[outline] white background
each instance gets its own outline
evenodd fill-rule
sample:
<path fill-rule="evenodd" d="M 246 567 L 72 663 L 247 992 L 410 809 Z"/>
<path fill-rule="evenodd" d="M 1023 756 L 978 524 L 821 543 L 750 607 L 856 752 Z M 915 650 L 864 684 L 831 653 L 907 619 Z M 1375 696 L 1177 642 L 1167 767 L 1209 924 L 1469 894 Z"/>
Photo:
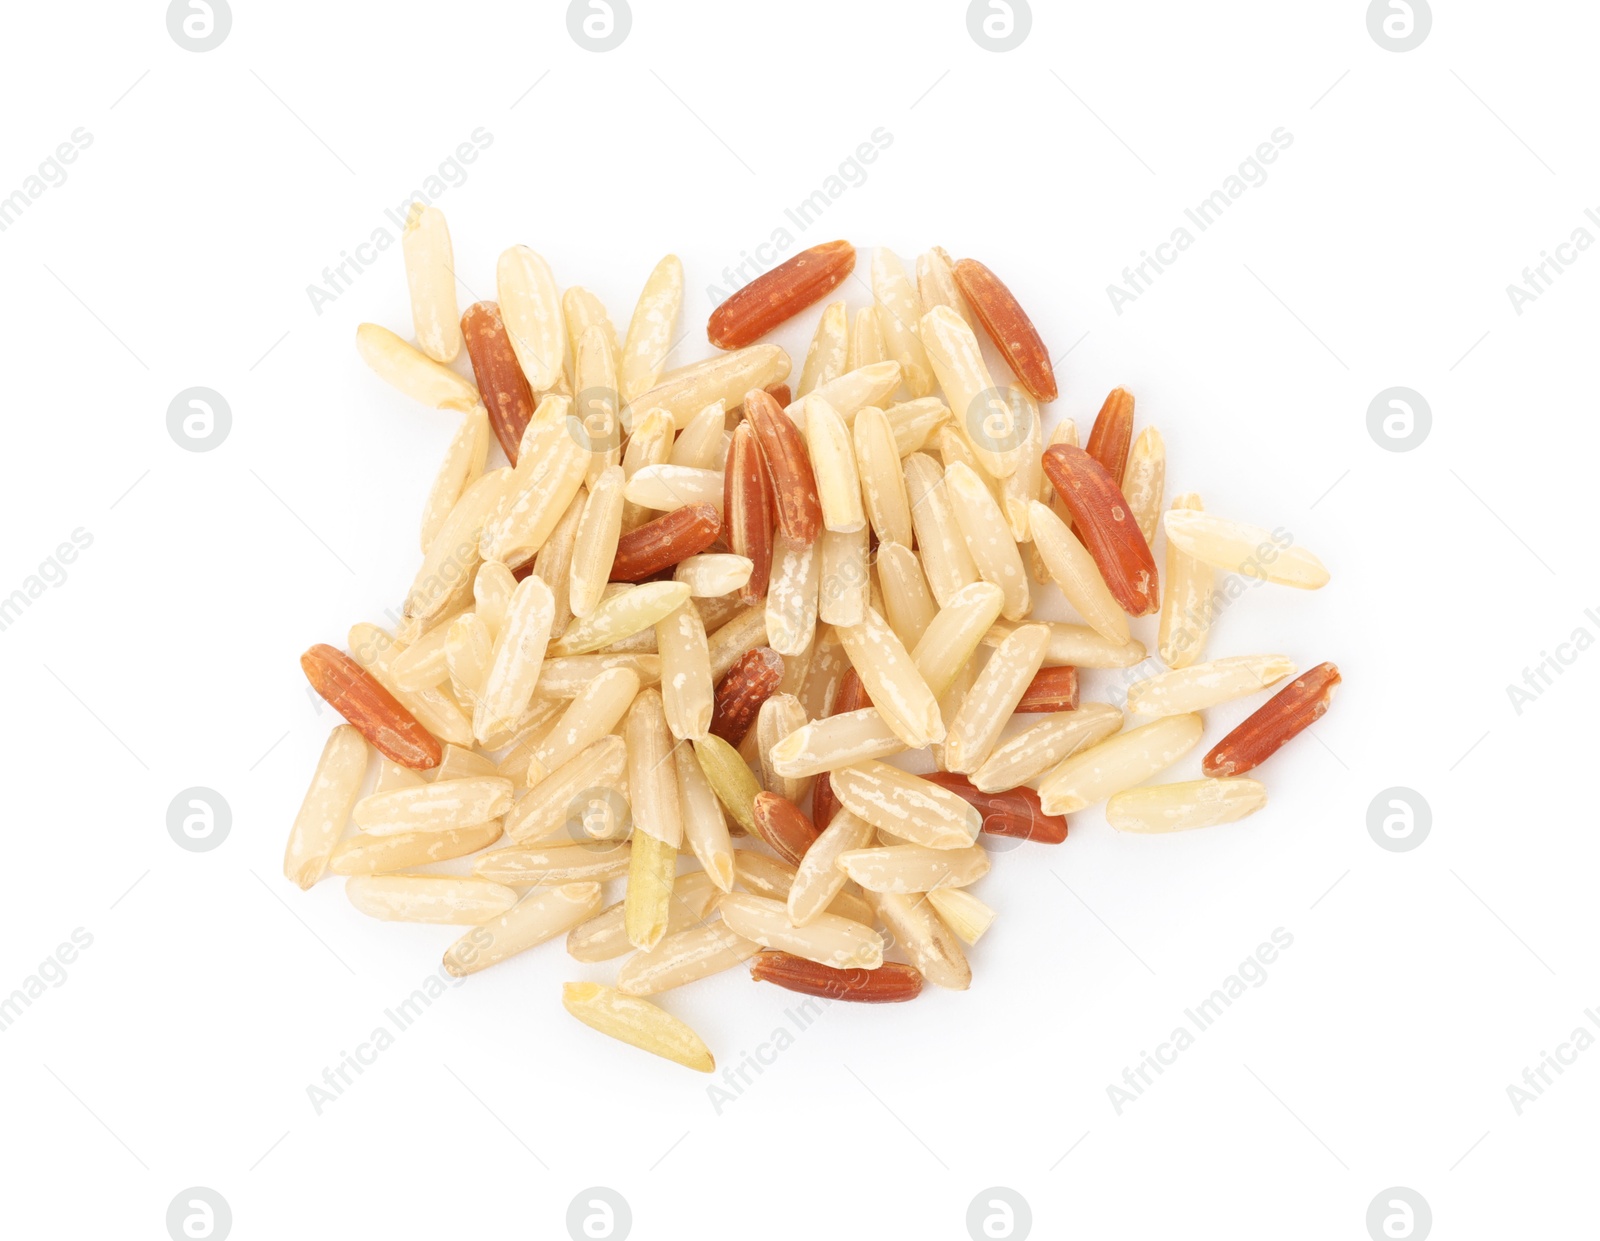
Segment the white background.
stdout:
<path fill-rule="evenodd" d="M 1595 811 L 1575 790 L 1593 768 L 1595 655 L 1585 654 L 1519 716 L 1505 687 L 1592 618 L 1593 336 L 1600 257 L 1587 254 L 1519 317 L 1504 290 L 1597 207 L 1593 5 L 1438 3 L 1427 41 L 1398 55 L 1368 37 L 1364 2 L 1042 5 L 1021 48 L 996 55 L 970 39 L 961 2 L 646 3 L 620 49 L 594 55 L 568 37 L 562 4 L 235 4 L 232 34 L 213 52 L 180 50 L 149 0 L 8 10 L 0 195 L 12 191 L 79 125 L 94 142 L 0 237 L 6 448 L 0 595 L 20 587 L 77 527 L 94 543 L 0 638 L 13 770 L 0 994 L 10 993 L 79 926 L 94 942 L 0 1040 L 10 1232 L 158 1238 L 178 1190 L 207 1185 L 232 1204 L 234 1236 L 563 1236 L 567 1203 L 593 1184 L 627 1197 L 637 1237 L 965 1236 L 968 1202 L 998 1184 L 1029 1200 L 1036 1235 L 1365 1238 L 1367 1205 L 1389 1185 L 1421 1192 L 1442 1238 L 1573 1234 L 1590 1195 L 1600 1054 L 1585 1054 L 1518 1116 L 1505 1090 L 1600 1005 L 1592 916 Z M 621 326 L 651 264 L 670 249 L 689 273 L 678 363 L 705 355 L 706 290 L 882 126 L 894 142 L 800 239 L 979 256 L 1011 284 L 1056 354 L 1063 395 L 1049 413 L 1088 423 L 1110 386 L 1127 385 L 1169 446 L 1169 490 L 1200 490 L 1213 511 L 1293 531 L 1334 573 L 1321 593 L 1253 589 L 1217 623 L 1210 652 L 1337 660 L 1346 683 L 1329 717 L 1263 769 L 1272 804 L 1246 823 L 1170 838 L 1118 838 L 1097 810 L 1075 816 L 1067 844 L 1006 852 L 978 891 L 1002 912 L 973 956 L 973 988 L 882 1010 L 833 1006 L 719 1115 L 701 1077 L 600 1038 L 561 1012 L 561 981 L 611 975 L 548 946 L 454 988 L 319 1117 L 305 1090 L 435 969 L 451 929 L 382 924 L 356 914 L 332 880 L 303 895 L 279 873 L 285 834 L 332 719 L 308 700 L 296 656 L 398 602 L 415 568 L 419 506 L 456 418 L 414 406 L 369 375 L 351 347 L 357 322 L 410 326 L 398 247 L 317 315 L 305 291 L 480 126 L 494 141 L 443 199 L 467 302 L 491 294 L 495 255 L 521 241 L 602 297 Z M 665 999 L 733 1067 L 769 1039 L 799 998 L 732 972 Z M 1105 289 L 1281 126 L 1294 142 L 1240 201 L 1120 317 Z M 1120 1116 L 1106 1091 L 1279 926 L 1295 939 L 1254 988 Z M 168 401 L 194 384 L 226 396 L 234 426 L 216 451 L 183 452 L 165 430 Z M 1384 452 L 1366 431 L 1368 402 L 1394 384 L 1425 394 L 1433 432 L 1415 452 Z M 214 852 L 186 853 L 166 833 L 168 802 L 196 784 L 227 798 L 233 830 Z M 1434 829 L 1414 852 L 1386 852 L 1367 834 L 1368 803 L 1396 784 L 1426 797 Z M 801 358 L 815 311 L 775 337 Z M 1254 704 L 1211 712 L 1207 747 Z"/>

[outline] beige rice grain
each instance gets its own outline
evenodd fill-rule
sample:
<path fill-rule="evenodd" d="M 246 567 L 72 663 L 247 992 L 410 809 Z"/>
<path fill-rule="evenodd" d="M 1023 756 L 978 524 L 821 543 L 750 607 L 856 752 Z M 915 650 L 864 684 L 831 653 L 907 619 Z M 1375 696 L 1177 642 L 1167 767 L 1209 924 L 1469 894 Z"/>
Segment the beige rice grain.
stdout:
<path fill-rule="evenodd" d="M 571 556 L 569 606 L 574 618 L 585 619 L 593 612 L 608 581 L 621 531 L 625 478 L 621 465 L 611 465 L 603 469 L 588 495 L 577 527 Z"/>
<path fill-rule="evenodd" d="M 852 431 L 852 435 L 864 509 L 880 542 L 895 542 L 909 549 L 914 538 L 908 492 L 894 433 L 886 414 L 876 407 L 866 407 L 857 414 Z"/>
<path fill-rule="evenodd" d="M 932 594 L 942 608 L 962 588 L 980 580 L 978 572 L 950 505 L 943 470 L 934 458 L 922 453 L 912 453 L 903 463 L 917 545 Z"/>
<path fill-rule="evenodd" d="M 833 301 L 825 307 L 807 352 L 795 390 L 796 397 L 804 397 L 821 385 L 829 382 L 848 371 L 849 342 L 846 307 L 844 301 Z"/>
<path fill-rule="evenodd" d="M 490 433 L 487 410 L 480 404 L 469 410 L 444 456 L 424 507 L 420 530 L 421 549 L 425 555 L 449 514 L 468 487 L 482 475 L 487 461 Z"/>
<path fill-rule="evenodd" d="M 656 384 L 673 340 L 676 321 L 682 304 L 684 285 L 683 267 L 677 256 L 669 254 L 660 260 L 647 278 L 630 320 L 619 364 L 622 396 L 629 404 Z"/>
<path fill-rule="evenodd" d="M 679 739 L 699 739 L 709 731 L 714 709 L 715 695 L 706 633 L 697 612 L 686 603 L 656 625 L 657 646 L 662 662 L 661 694 L 667 724 L 673 736 Z"/>
<path fill-rule="evenodd" d="M 565 319 L 557 286 L 547 262 L 528 247 L 518 245 L 503 251 L 497 265 L 497 296 L 511 346 L 530 386 L 537 395 L 555 389 L 567 348 Z"/>
<path fill-rule="evenodd" d="M 366 772 L 369 748 L 358 730 L 347 724 L 341 724 L 330 733 L 292 827 L 286 848 L 283 869 L 286 877 L 303 889 L 309 889 L 322 877 L 346 827 Z"/>
<path fill-rule="evenodd" d="M 422 352 L 438 363 L 450 363 L 459 353 L 462 342 L 452 246 L 446 218 L 439 209 L 414 201 L 408 214 L 402 236 L 402 245 L 411 304 L 414 332 Z"/>
<path fill-rule="evenodd" d="M 983 792 L 1002 792 L 1024 785 L 1078 751 L 1097 744 L 1120 729 L 1123 722 L 1122 713 L 1110 704 L 1086 701 L 1078 709 L 1040 717 L 1039 723 L 1009 739 L 994 750 L 986 761 L 971 776 L 972 783 Z"/>
<path fill-rule="evenodd" d="M 480 971 L 564 933 L 594 914 L 601 905 L 601 884 L 590 881 L 563 885 L 548 889 L 537 889 L 525 896 L 509 911 L 483 925 L 479 930 L 465 934 L 446 950 L 443 960 L 444 969 L 454 977 L 463 977 Z"/>
<path fill-rule="evenodd" d="M 1042 624 L 1020 625 L 993 654 L 961 704 L 946 734 L 943 764 L 946 770 L 971 774 L 989 758 L 1005 726 L 1042 663 L 1050 633 Z"/>

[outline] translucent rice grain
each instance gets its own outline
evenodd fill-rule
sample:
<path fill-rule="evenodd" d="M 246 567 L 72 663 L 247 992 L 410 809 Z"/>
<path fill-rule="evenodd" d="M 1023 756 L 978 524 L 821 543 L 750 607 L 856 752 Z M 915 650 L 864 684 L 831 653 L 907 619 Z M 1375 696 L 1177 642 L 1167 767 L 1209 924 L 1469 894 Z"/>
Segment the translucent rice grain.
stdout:
<path fill-rule="evenodd" d="M 569 930 L 594 914 L 601 905 L 601 885 L 595 882 L 583 882 L 530 892 L 510 910 L 457 940 L 444 954 L 443 964 L 446 971 L 454 977 L 465 977 L 545 942 Z"/>
<path fill-rule="evenodd" d="M 568 341 L 579 341 L 590 326 L 598 326 L 603 332 L 611 354 L 620 366 L 621 349 L 616 330 L 603 303 L 594 293 L 580 286 L 570 286 L 562 293 L 562 305 L 567 327 Z"/>
<path fill-rule="evenodd" d="M 848 333 L 846 305 L 841 301 L 834 301 L 825 307 L 807 352 L 795 391 L 796 397 L 803 397 L 846 372 L 848 368 Z"/>
<path fill-rule="evenodd" d="M 1165 474 L 1165 445 L 1160 433 L 1155 427 L 1146 427 L 1134 441 L 1126 464 L 1122 487 L 1130 509 L 1147 543 L 1153 543 L 1155 532 L 1161 516 Z"/>
<path fill-rule="evenodd" d="M 677 850 L 682 841 L 682 824 L 673 754 L 674 741 L 668 727 L 660 691 L 649 689 L 641 692 L 635 699 L 624 721 L 624 735 L 627 743 L 629 792 L 636 835 L 643 833 Z"/>
<path fill-rule="evenodd" d="M 669 462 L 675 428 L 672 412 L 659 408 L 650 408 L 636 417 L 622 457 L 625 478 L 631 480 L 642 468 Z M 652 510 L 631 502 L 624 506 L 623 531 L 631 531 L 656 516 Z"/>
<path fill-rule="evenodd" d="M 517 490 L 484 527 L 479 549 L 483 560 L 498 559 L 510 564 L 521 564 L 534 557 L 564 517 L 582 485 L 589 453 L 568 435 L 558 436 L 546 455 L 517 480 Z M 547 405 L 567 398 L 551 396 L 543 403 Z"/>
<path fill-rule="evenodd" d="M 653 624 L 630 635 L 620 637 L 600 649 L 605 653 L 659 654 Z M 610 582 L 604 587 L 597 610 L 615 598 L 635 588 L 632 584 L 621 582 Z"/>
<path fill-rule="evenodd" d="M 789 921 L 786 905 L 773 898 L 737 893 L 719 897 L 718 908 L 727 927 L 735 933 L 764 947 L 779 949 L 818 963 L 841 969 L 874 969 L 883 962 L 883 938 L 868 926 L 830 913 L 819 914 L 803 927 L 796 927 Z"/>
<path fill-rule="evenodd" d="M 939 696 L 939 711 L 946 728 L 946 739 L 963 703 L 977 681 L 978 672 L 975 661 L 969 660 L 960 665 L 952 682 Z M 951 771 L 945 745 L 943 741 L 933 745 L 931 755 L 936 768 L 941 771 Z"/>
<path fill-rule="evenodd" d="M 721 804 L 706 777 L 691 745 L 682 742 L 674 748 L 674 763 L 685 842 L 717 888 L 723 891 L 731 890 L 735 875 L 733 852 L 729 833 Z"/>
<path fill-rule="evenodd" d="M 977 810 L 959 796 L 927 780 L 874 760 L 834 772 L 829 779 L 843 807 L 875 826 L 894 833 L 909 842 L 935 849 L 961 849 L 974 845 L 983 821 Z"/>
<path fill-rule="evenodd" d="M 551 632 L 553 641 L 563 635 L 572 622 L 571 591 L 572 567 L 579 525 L 587 505 L 587 490 L 581 486 L 548 538 L 540 548 L 533 562 L 533 572 L 549 585 L 554 599 L 554 616 Z"/>
<path fill-rule="evenodd" d="M 868 406 L 857 414 L 852 431 L 855 456 L 865 511 L 880 542 L 895 542 L 909 549 L 914 538 L 908 493 L 893 430 L 884 411 Z"/>
<path fill-rule="evenodd" d="M 493 777 L 499 778 L 495 764 L 485 756 L 456 745 L 445 745 L 440 764 L 430 772 L 429 776 L 435 782 L 468 778 Z"/>
<path fill-rule="evenodd" d="M 990 582 L 975 582 L 952 595 L 929 624 L 913 653 L 914 662 L 931 689 L 942 696 L 954 682 L 963 667 L 969 664 L 975 651 L 998 618 L 1003 602 L 1003 592 Z"/>
<path fill-rule="evenodd" d="M 948 407 L 936 397 L 925 397 L 914 400 L 895 404 L 883 410 L 893 432 L 897 453 L 901 459 L 924 449 L 939 429 L 948 423 L 951 416 Z"/>
<path fill-rule="evenodd" d="M 866 522 L 861 493 L 861 486 L 850 430 L 839 413 L 820 396 L 813 395 L 804 399 L 806 440 L 816 480 L 825 529 L 843 533 L 852 533 L 864 529 Z"/>
<path fill-rule="evenodd" d="M 1091 555 L 1074 533 L 1045 505 L 1033 500 L 1030 505 L 1030 519 L 1034 535 L 1034 542 L 1052 577 L 1071 605 L 1092 628 L 1109 642 L 1122 646 L 1131 639 L 1127 615 L 1112 595 Z"/>
<path fill-rule="evenodd" d="M 1279 655 L 1229 657 L 1167 672 L 1134 684 L 1128 691 L 1127 708 L 1131 712 L 1147 716 L 1163 716 L 1198 711 L 1252 694 L 1271 686 L 1296 671 L 1294 661 Z"/>
<path fill-rule="evenodd" d="M 349 724 L 336 726 L 328 737 L 290 833 L 283 865 L 284 875 L 303 889 L 309 889 L 321 878 L 349 820 L 367 769 L 368 748 L 359 731 Z"/>
<path fill-rule="evenodd" d="M 494 850 L 481 855 L 474 861 L 473 872 L 480 877 L 509 885 L 532 886 L 590 880 L 601 881 L 620 877 L 628 871 L 631 845 L 620 841 L 607 849 L 593 845 L 552 845 L 538 844 Z"/>
<path fill-rule="evenodd" d="M 809 719 L 819 719 L 831 713 L 839 685 L 850 667 L 848 655 L 835 630 L 830 626 L 819 626 L 810 653 L 810 659 L 803 685 L 798 695 Z"/>
<path fill-rule="evenodd" d="M 714 469 L 698 469 L 668 464 L 643 465 L 626 482 L 626 496 L 629 502 L 652 511 L 668 511 L 699 504 L 711 504 L 720 514 L 723 505 L 724 481 L 721 471 Z"/>
<path fill-rule="evenodd" d="M 970 773 L 976 771 L 990 755 L 1022 695 L 1041 666 L 1050 636 L 1044 625 L 1021 625 L 993 654 L 962 703 L 946 734 L 943 767 L 951 772 Z"/>
<path fill-rule="evenodd" d="M 1331 579 L 1320 559 L 1306 549 L 1292 544 L 1284 545 L 1275 538 L 1273 531 L 1174 506 L 1165 516 L 1164 525 L 1169 541 L 1186 554 L 1216 568 L 1275 583 L 1310 590 L 1319 589 Z"/>
<path fill-rule="evenodd" d="M 753 570 L 753 563 L 748 557 L 724 553 L 704 553 L 688 557 L 679 562 L 674 571 L 674 580 L 688 585 L 693 598 L 720 598 L 740 589 L 748 582 Z"/>
<path fill-rule="evenodd" d="M 621 387 L 624 400 L 631 403 L 656 384 L 673 340 L 676 321 L 682 304 L 684 281 L 682 265 L 677 256 L 669 254 L 660 260 L 647 278 L 630 320 L 620 362 Z"/>
<path fill-rule="evenodd" d="M 582 441 L 589 454 L 586 466 L 585 483 L 592 491 L 603 470 L 620 463 L 621 456 L 621 405 L 615 353 L 605 328 L 593 324 L 575 338 L 573 420 L 568 426 L 569 433 Z"/>
<path fill-rule="evenodd" d="M 1000 587 L 1006 596 L 1002 612 L 1007 619 L 1022 620 L 1032 609 L 1032 598 L 1028 577 L 1007 521 L 982 479 L 967 466 L 957 463 L 947 467 L 945 481 L 952 511 L 964 537 L 973 562 L 982 578 Z"/>
<path fill-rule="evenodd" d="M 757 646 L 769 643 L 767 629 L 767 603 L 763 601 L 740 611 L 709 635 L 708 642 L 714 681 L 719 680 L 743 654 Z"/>
<path fill-rule="evenodd" d="M 556 387 L 567 349 L 565 320 L 556 283 L 546 260 L 527 247 L 518 245 L 503 252 L 497 264 L 497 292 L 500 309 L 513 350 L 530 385 L 537 395 Z"/>
<path fill-rule="evenodd" d="M 628 833 L 629 817 L 623 812 L 627 754 L 624 739 L 607 734 L 596 739 L 553 768 L 506 816 L 506 833 L 515 843 L 527 843 L 561 835 L 575 843 L 598 839 L 620 839 Z"/>
<path fill-rule="evenodd" d="M 396 654 L 391 665 L 391 673 L 397 685 L 408 691 L 419 691 L 439 685 L 450 675 L 446 654 L 446 644 L 453 619 L 435 626 L 422 635 L 418 640 Z"/>
<path fill-rule="evenodd" d="M 1202 657 L 1211 624 L 1215 575 L 1210 566 L 1182 551 L 1170 538 L 1167 546 L 1159 627 L 1158 648 L 1161 659 L 1171 669 L 1185 668 Z M 1173 499 L 1171 511 L 1200 512 L 1204 506 L 1196 493 L 1185 493 Z"/>
<path fill-rule="evenodd" d="M 816 545 L 800 546 L 775 532 L 773 566 L 765 607 L 765 628 L 768 644 L 781 655 L 798 655 L 813 641 L 817 620 L 819 599 L 819 558 Z"/>
<path fill-rule="evenodd" d="M 1070 814 L 1143 782 L 1171 765 L 1197 744 L 1202 732 L 1202 719 L 1197 713 L 1167 717 L 1157 722 L 1117 734 L 1097 745 L 1070 756 L 1049 773 L 1039 785 L 1039 794 L 1046 814 Z"/>
<path fill-rule="evenodd" d="M 937 306 L 947 307 L 970 322 L 971 316 L 955 281 L 951 266 L 943 250 L 937 247 L 919 256 L 916 263 L 916 273 L 919 296 L 925 312 Z"/>
<path fill-rule="evenodd" d="M 422 351 L 436 362 L 449 363 L 458 355 L 462 341 L 451 240 L 444 214 L 439 209 L 414 202 L 408 214 L 402 237 L 402 244 L 411 303 L 414 332 Z"/>
<path fill-rule="evenodd" d="M 893 542 L 881 542 L 878 549 L 877 561 L 878 575 L 885 606 L 885 618 L 907 648 L 913 650 L 938 612 L 938 608 L 929 589 L 920 564 L 914 553 L 904 546 Z"/>
<path fill-rule="evenodd" d="M 618 990 L 627 995 L 654 995 L 726 971 L 754 956 L 760 946 L 735 934 L 725 925 L 713 922 L 666 936 L 653 948 L 630 957 L 618 971 Z"/>
<path fill-rule="evenodd" d="M 625 479 L 621 465 L 611 465 L 603 470 L 587 498 L 577 527 L 571 560 L 569 606 L 574 616 L 580 619 L 587 618 L 598 604 L 608 580 L 621 530 Z"/>
<path fill-rule="evenodd" d="M 748 607 L 737 593 L 724 596 L 714 597 L 705 597 L 691 596 L 691 601 L 706 628 L 708 635 L 712 635 Z"/>
<path fill-rule="evenodd" d="M 880 615 L 869 608 L 865 622 L 859 625 L 837 627 L 837 631 L 868 695 L 889 727 L 911 749 L 944 739 L 945 730 L 936 696 L 903 644 Z"/>
<path fill-rule="evenodd" d="M 680 428 L 712 402 L 723 399 L 730 408 L 739 405 L 750 390 L 780 383 L 789 375 L 791 363 L 787 353 L 776 344 L 757 344 L 729 353 L 721 353 L 662 375 L 655 386 L 631 399 L 630 404 L 636 409 L 648 410 L 659 408 L 666 410 Z"/>
<path fill-rule="evenodd" d="M 968 946 L 976 944 L 995 919 L 997 912 L 963 888 L 946 887 L 928 892 L 928 900 L 943 922 Z"/>
<path fill-rule="evenodd" d="M 517 893 L 509 887 L 480 878 L 433 875 L 380 875 L 353 877 L 346 881 L 346 895 L 360 912 L 381 920 L 461 925 L 480 925 L 503 915 L 517 903 Z"/>
<path fill-rule="evenodd" d="M 800 655 L 783 657 L 783 675 L 779 683 L 777 692 L 790 694 L 798 698 L 808 677 L 811 660 L 819 639 L 829 627 L 819 623 L 818 628 L 814 631 L 813 640 Z"/>
<path fill-rule="evenodd" d="M 511 782 L 497 777 L 481 777 L 435 782 L 368 796 L 356 802 L 353 808 L 354 822 L 371 835 L 384 835 L 420 831 L 445 831 L 486 822 L 504 815 L 511 805 L 514 787 Z"/>
<path fill-rule="evenodd" d="M 885 361 L 889 357 L 881 322 L 872 306 L 857 310 L 851 325 L 848 364 L 851 370 Z"/>
<path fill-rule="evenodd" d="M 445 646 L 446 663 L 453 689 L 458 700 L 474 708 L 480 700 L 493 656 L 493 640 L 486 626 L 471 612 L 465 612 L 451 622 Z"/>
<path fill-rule="evenodd" d="M 757 738 L 758 761 L 757 770 L 758 778 L 765 789 L 797 804 L 801 802 L 810 790 L 809 772 L 795 777 L 779 770 L 773 755 L 779 745 L 807 723 L 806 713 L 798 698 L 792 694 L 776 693 L 762 703 L 754 731 Z"/>
<path fill-rule="evenodd" d="M 1035 726 L 1009 739 L 994 750 L 986 761 L 971 775 L 972 783 L 981 791 L 994 793 L 1006 791 L 1026 784 L 1070 755 L 1099 743 L 1122 727 L 1122 713 L 1107 703 L 1085 703 L 1077 709 L 1046 716 Z"/>
<path fill-rule="evenodd" d="M 946 307 L 934 307 L 922 317 L 919 332 L 933 370 L 953 415 L 953 423 L 975 454 L 984 472 L 998 480 L 1016 472 L 1027 449 L 1028 431 L 1016 421 L 1027 407 L 1009 404 L 992 380 L 973 329 L 955 312 Z"/>
<path fill-rule="evenodd" d="M 340 842 L 329 857 L 328 868 L 332 873 L 345 876 L 381 874 L 409 870 L 416 867 L 467 856 L 496 842 L 502 835 L 501 820 L 492 820 L 488 822 L 442 832 L 410 832 L 381 836 L 359 833 Z"/>
<path fill-rule="evenodd" d="M 738 850 L 735 855 L 738 880 L 744 887 L 757 894 L 784 903 L 797 879 L 797 869 L 775 858 L 748 850 Z M 855 886 L 846 880 L 847 890 L 841 890 L 825 911 L 870 927 L 875 915 L 865 901 L 851 891 Z"/>
<path fill-rule="evenodd" d="M 726 423 L 725 402 L 716 401 L 695 415 L 679 434 L 674 442 L 668 463 L 679 467 L 715 470 L 721 468 L 723 444 Z"/>
<path fill-rule="evenodd" d="M 517 584 L 515 577 L 506 565 L 496 560 L 480 564 L 473 581 L 473 606 L 476 614 L 488 628 L 492 638 L 498 638 L 508 606 Z"/>
<path fill-rule="evenodd" d="M 549 589 L 537 575 L 531 575 L 519 584 L 511 599 L 503 629 L 495 644 L 494 656 L 473 721 L 473 732 L 481 742 L 500 729 L 510 727 L 526 713 L 539 678 L 548 643 L 554 608 L 554 599 Z"/>
<path fill-rule="evenodd" d="M 932 457 L 921 453 L 915 453 L 905 458 L 904 467 L 916 540 L 931 592 L 942 608 L 960 589 L 980 580 L 978 572 L 950 505 L 942 468 Z"/>
<path fill-rule="evenodd" d="M 380 756 L 374 793 L 390 792 L 400 788 L 415 787 L 427 782 L 421 771 L 405 768 L 385 757 Z"/>
<path fill-rule="evenodd" d="M 779 900 L 785 900 L 796 879 L 796 868 L 766 854 L 758 853 L 749 849 L 735 850 L 736 874 L 738 882 L 753 893 Z"/>
<path fill-rule="evenodd" d="M 1267 801 L 1267 786 L 1248 778 L 1207 779 L 1139 788 L 1119 793 L 1109 799 L 1106 814 L 1109 825 L 1122 832 L 1157 834 L 1207 827 L 1239 820 L 1261 809 Z"/>
<path fill-rule="evenodd" d="M 926 980 L 947 989 L 964 990 L 971 986 L 971 971 L 958 938 L 941 920 L 930 903 L 920 895 L 892 893 L 867 893 L 867 900 L 896 943 Z"/>
<path fill-rule="evenodd" d="M 380 378 L 405 395 L 433 408 L 468 411 L 481 402 L 477 389 L 454 371 L 430 358 L 387 329 L 375 324 L 363 323 L 357 328 L 357 348 L 363 360 Z"/>
<path fill-rule="evenodd" d="M 468 487 L 447 518 L 426 554 L 404 602 L 404 614 L 408 621 L 425 628 L 433 625 L 453 610 L 452 602 L 471 581 L 478 567 L 482 532 L 514 484 L 514 470 L 503 468 L 486 473 Z"/>
<path fill-rule="evenodd" d="M 697 612 L 686 603 L 655 626 L 658 650 L 662 661 L 661 695 L 667 724 L 673 736 L 679 739 L 697 739 L 706 735 L 711 725 L 715 700 L 707 637 Z"/>
<path fill-rule="evenodd" d="M 603 1034 L 698 1071 L 709 1073 L 715 1069 L 714 1058 L 702 1040 L 686 1025 L 646 1000 L 626 995 L 597 983 L 576 982 L 563 985 L 563 1006 L 575 1017 Z"/>
<path fill-rule="evenodd" d="M 563 700 L 536 696 L 527 715 L 502 741 L 499 737 L 493 738 L 499 743 L 485 749 L 504 749 L 505 753 L 496 764 L 495 774 L 512 780 L 514 784 L 525 785 L 532 757 L 567 705 Z"/>
<path fill-rule="evenodd" d="M 933 389 L 934 377 L 919 336 L 919 325 L 923 312 L 922 303 L 899 258 L 891 251 L 880 247 L 874 250 L 871 266 L 871 279 L 877 315 L 889 356 L 900 363 L 906 388 L 914 398 L 924 397 Z"/>
<path fill-rule="evenodd" d="M 524 783 L 533 789 L 553 771 L 560 768 L 615 729 L 638 694 L 638 673 L 630 668 L 608 668 L 583 688 L 528 758 Z"/>
<path fill-rule="evenodd" d="M 657 684 L 660 677 L 660 659 L 654 654 L 605 653 L 592 655 L 570 656 L 547 659 L 538 686 L 539 696 L 557 699 L 573 699 L 603 669 L 626 666 L 638 675 L 642 685 Z"/>
<path fill-rule="evenodd" d="M 797 399 L 785 408 L 785 412 L 803 432 L 805 428 L 805 401 L 811 397 L 822 399 L 838 413 L 849 426 L 859 410 L 868 406 L 883 407 L 898 388 L 901 380 L 900 366 L 895 361 L 881 361 L 850 370 L 832 381 L 820 385 L 806 398 Z"/>
<path fill-rule="evenodd" d="M 1024 389 L 1012 386 L 1007 392 L 1013 408 L 1013 423 L 1026 427 L 1026 438 L 1016 472 L 1002 480 L 1001 491 L 1004 511 L 1016 542 L 1022 544 L 1031 541 L 1029 503 L 1037 499 L 1045 480 L 1042 464 L 1043 442 L 1042 421 L 1037 406 Z"/>
<path fill-rule="evenodd" d="M 559 701 L 536 695 L 527 712 L 510 726 L 496 731 L 478 747 L 482 752 L 501 751 L 530 739 L 533 745 L 542 739 L 543 734 L 554 722 L 556 714 L 563 704 Z M 496 765 L 496 774 L 504 778 L 512 778 L 514 783 L 522 784 L 531 750 L 531 746 L 523 751 L 520 765 L 513 775 L 509 776 Z"/>
<path fill-rule="evenodd" d="M 865 848 L 872 838 L 873 826 L 848 811 L 841 810 L 810 847 L 801 861 L 786 899 L 786 907 L 790 921 L 797 927 L 806 926 L 824 912 L 839 894 L 849 879 L 837 863 L 841 855 L 850 851 Z"/>
<path fill-rule="evenodd" d="M 449 514 L 468 487 L 482 475 L 487 460 L 490 432 L 487 410 L 480 404 L 470 409 L 445 454 L 425 504 L 420 531 L 421 549 L 425 555 Z"/>
<path fill-rule="evenodd" d="M 870 575 L 868 564 L 869 531 L 864 527 L 852 533 L 823 530 L 819 536 L 816 545 L 820 578 L 818 592 L 818 616 L 821 621 L 838 627 L 863 623 L 869 605 Z"/>
<path fill-rule="evenodd" d="M 1050 641 L 1044 662 L 1045 667 L 1069 666 L 1096 669 L 1132 667 L 1147 658 L 1146 647 L 1135 639 L 1121 644 L 1108 641 L 1086 626 L 1066 623 L 1030 621 L 1046 624 L 1050 632 Z M 1016 628 L 1010 621 L 997 621 L 983 637 L 983 645 L 996 647 Z"/>
<path fill-rule="evenodd" d="M 869 847 L 843 852 L 836 862 L 849 878 L 870 892 L 923 893 L 946 887 L 965 887 L 988 874 L 990 864 L 984 849 L 977 846 L 958 850 L 936 849 L 913 844 L 888 847 Z"/>
<path fill-rule="evenodd" d="M 888 757 L 908 748 L 892 731 L 875 708 L 866 708 L 833 715 L 808 723 L 792 732 L 771 748 L 770 761 L 773 771 L 784 778 L 801 779 L 873 759 Z"/>

